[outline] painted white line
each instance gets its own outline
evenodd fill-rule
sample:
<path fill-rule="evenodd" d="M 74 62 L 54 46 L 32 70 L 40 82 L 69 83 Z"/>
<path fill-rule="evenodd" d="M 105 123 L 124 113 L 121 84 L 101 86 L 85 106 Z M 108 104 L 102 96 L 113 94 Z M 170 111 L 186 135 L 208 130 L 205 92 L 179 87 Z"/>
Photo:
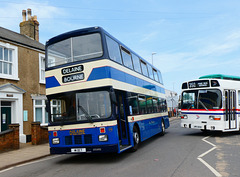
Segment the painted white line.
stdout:
<path fill-rule="evenodd" d="M 209 150 L 198 156 L 198 158 L 201 158 L 215 149 L 217 148 L 215 147 L 214 147 Z"/>
<path fill-rule="evenodd" d="M 198 160 L 204 164 L 210 171 L 213 171 L 211 172 L 215 174 L 214 175 L 218 177 L 222 177 L 222 175 L 218 172 L 211 166 L 205 161 L 201 158 L 203 157 L 212 151 L 217 148 L 217 146 L 210 142 L 205 139 L 209 138 L 209 136 L 208 136 L 204 138 L 202 138 L 202 142 L 203 141 L 211 145 L 212 146 L 213 146 L 212 148 L 198 156 Z"/>
<path fill-rule="evenodd" d="M 214 147 L 215 147 L 217 146 L 212 143 L 206 140 L 206 139 L 210 137 L 211 136 L 206 136 L 208 137 L 202 138 L 202 142 L 203 141 L 213 146 Z"/>
<path fill-rule="evenodd" d="M 214 176 L 221 177 L 223 176 L 218 172 L 205 161 L 203 159 L 199 158 L 197 159 L 200 161 L 207 167 L 216 175 Z"/>

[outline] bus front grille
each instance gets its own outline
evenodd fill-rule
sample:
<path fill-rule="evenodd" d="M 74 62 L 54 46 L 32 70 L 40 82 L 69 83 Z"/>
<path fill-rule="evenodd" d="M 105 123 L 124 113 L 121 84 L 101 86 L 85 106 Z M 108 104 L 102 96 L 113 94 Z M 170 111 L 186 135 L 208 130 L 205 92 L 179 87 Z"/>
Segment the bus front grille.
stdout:
<path fill-rule="evenodd" d="M 69 136 L 65 136 L 65 145 L 71 145 L 76 144 L 74 145 L 86 144 L 90 144 L 94 143 L 92 141 L 92 136 L 91 134 L 88 134 L 84 135 L 79 135 Z"/>

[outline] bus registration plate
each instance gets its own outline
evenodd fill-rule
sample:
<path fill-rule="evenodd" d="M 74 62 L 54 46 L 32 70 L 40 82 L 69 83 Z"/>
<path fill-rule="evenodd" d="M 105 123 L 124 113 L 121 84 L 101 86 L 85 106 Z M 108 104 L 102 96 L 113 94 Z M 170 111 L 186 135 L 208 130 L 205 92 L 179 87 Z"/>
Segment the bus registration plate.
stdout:
<path fill-rule="evenodd" d="M 86 152 L 86 148 L 71 148 L 71 151 L 72 153 L 77 152 Z"/>

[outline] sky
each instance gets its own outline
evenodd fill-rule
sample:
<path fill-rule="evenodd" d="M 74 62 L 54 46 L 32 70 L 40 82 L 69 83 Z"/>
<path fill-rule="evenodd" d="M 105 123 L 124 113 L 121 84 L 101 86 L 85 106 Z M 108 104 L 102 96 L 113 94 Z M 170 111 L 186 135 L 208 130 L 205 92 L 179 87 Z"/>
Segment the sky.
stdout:
<path fill-rule="evenodd" d="M 186 81 L 196 79 L 203 75 L 212 74 L 223 74 L 240 76 L 240 0 L 123 0 L 119 1 L 113 0 L 29 0 L 0 0 L 0 26 L 16 32 L 20 32 L 19 24 L 22 20 L 22 10 L 32 9 L 32 15 L 36 15 L 40 24 L 39 29 L 40 43 L 45 44 L 47 40 L 62 33 L 87 27 L 100 26 L 143 58 L 151 63 L 160 70 L 163 76 L 164 84 L 166 89 L 181 93 L 181 84 Z"/>

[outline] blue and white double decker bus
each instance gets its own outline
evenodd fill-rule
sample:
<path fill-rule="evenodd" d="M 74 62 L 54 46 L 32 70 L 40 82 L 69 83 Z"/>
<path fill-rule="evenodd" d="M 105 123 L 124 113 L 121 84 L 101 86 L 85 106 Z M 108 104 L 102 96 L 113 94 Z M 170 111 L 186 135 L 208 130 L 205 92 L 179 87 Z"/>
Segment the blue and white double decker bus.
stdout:
<path fill-rule="evenodd" d="M 120 153 L 128 149 L 136 151 L 139 145 L 139 143 L 157 134 L 164 134 L 165 129 L 169 127 L 169 122 L 165 96 L 165 92 L 160 71 L 139 56 L 100 27 L 92 27 L 68 32 L 52 38 L 46 44 L 46 91 L 49 104 L 48 108 L 49 116 L 49 141 L 51 154 L 78 153 L 94 153 L 113 152 Z"/>

